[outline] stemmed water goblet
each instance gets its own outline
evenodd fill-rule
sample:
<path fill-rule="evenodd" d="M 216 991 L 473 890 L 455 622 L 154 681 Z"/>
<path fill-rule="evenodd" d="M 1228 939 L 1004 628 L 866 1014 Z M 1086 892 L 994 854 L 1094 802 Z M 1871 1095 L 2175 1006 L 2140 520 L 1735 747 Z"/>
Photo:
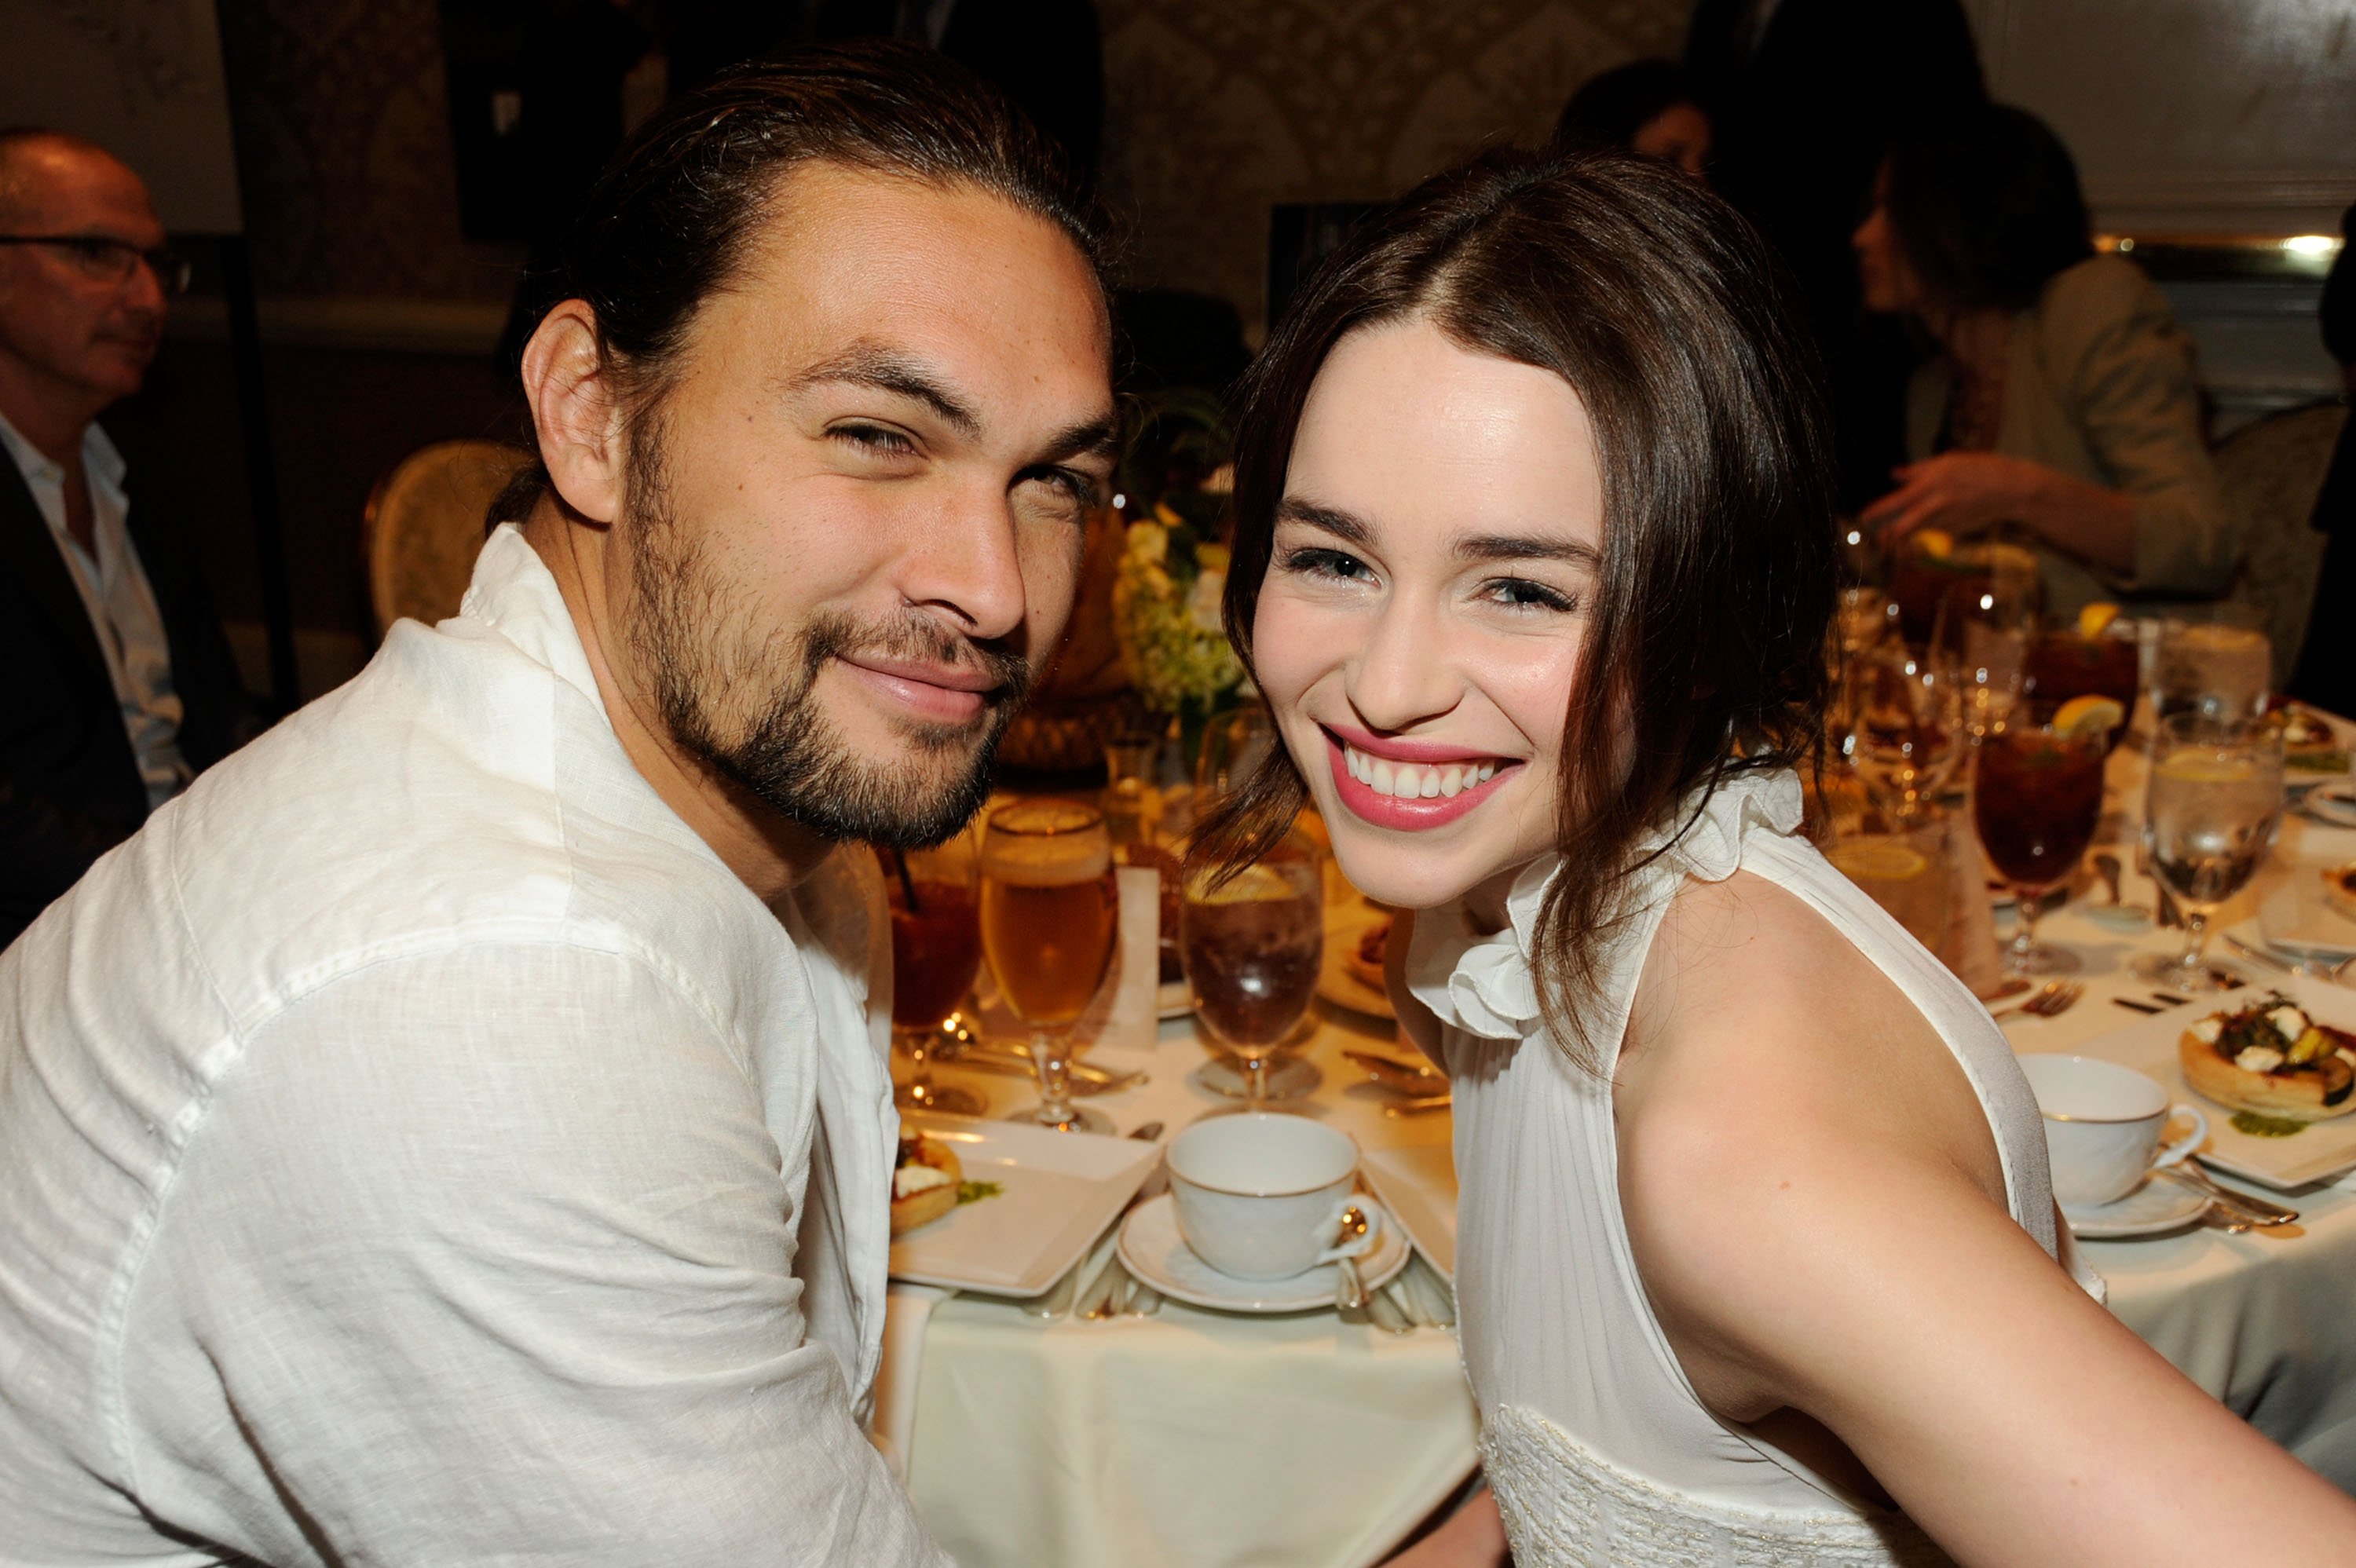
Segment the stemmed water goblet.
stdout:
<path fill-rule="evenodd" d="M 892 931 L 894 974 L 892 1013 L 895 1046 L 911 1060 L 911 1076 L 894 1090 L 894 1103 L 904 1108 L 979 1116 L 986 1107 L 981 1098 L 968 1089 L 934 1083 L 930 1069 L 944 1041 L 957 1039 L 962 1023 L 958 1011 L 972 987 L 982 956 L 977 898 L 978 859 L 971 835 L 962 832 L 934 849 L 876 852 L 884 863 Z"/>
<path fill-rule="evenodd" d="M 2174 896 L 2186 925 L 2186 944 L 2178 956 L 2147 955 L 2130 965 L 2138 977 L 2184 993 L 2206 992 L 2240 983 L 2243 976 L 2204 955 L 2211 917 L 2248 882 L 2271 845 L 2282 813 L 2284 752 L 2280 730 L 2259 720 L 2222 718 L 2195 708 L 2159 720 L 2154 745 L 2144 829 L 2152 871 Z"/>
<path fill-rule="evenodd" d="M 1118 898 L 1110 840 L 1101 811 L 1058 798 L 1002 805 L 985 819 L 980 857 L 980 934 L 984 952 L 1006 1005 L 1030 1030 L 1029 1047 L 1043 1101 L 1017 1116 L 1061 1131 L 1111 1132 L 1108 1117 L 1072 1103 L 1069 1071 L 1074 1029 L 1104 981 L 1118 939 Z"/>
<path fill-rule="evenodd" d="M 1323 872 L 1316 850 L 1297 838 L 1288 838 L 1259 860 L 1222 878 L 1220 868 L 1194 872 L 1184 889 L 1182 924 L 1185 967 L 1196 1018 L 1212 1040 L 1238 1061 L 1243 1110 L 1259 1110 L 1267 1100 L 1304 1093 L 1318 1081 L 1314 1070 L 1297 1062 L 1302 1081 L 1271 1090 L 1270 1068 L 1309 1008 L 1322 965 L 1323 937 Z M 1205 1079 L 1215 1091 L 1229 1092 L 1215 1064 Z"/>
<path fill-rule="evenodd" d="M 2016 894 L 2016 933 L 2003 955 L 2007 973 L 2023 977 L 2072 972 L 2081 965 L 2074 953 L 2037 943 L 2035 924 L 2043 899 L 2065 882 L 2092 841 L 2101 813 L 2108 728 L 2064 731 L 2017 710 L 2010 720 L 1982 741 L 1972 791 L 1974 824 L 1987 859 Z"/>
<path fill-rule="evenodd" d="M 1976 746 L 2003 726 L 2022 692 L 2036 620 L 2034 579 L 1999 567 L 1986 580 L 1950 589 L 1940 601 L 1931 638 L 1930 656 L 1956 691 L 1964 730 Z"/>

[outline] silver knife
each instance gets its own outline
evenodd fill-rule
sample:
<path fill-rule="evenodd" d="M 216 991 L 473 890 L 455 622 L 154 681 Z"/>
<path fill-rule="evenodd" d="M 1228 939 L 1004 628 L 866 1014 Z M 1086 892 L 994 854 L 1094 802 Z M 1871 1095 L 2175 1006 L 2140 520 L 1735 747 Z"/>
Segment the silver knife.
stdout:
<path fill-rule="evenodd" d="M 2217 1182 L 2189 1160 L 2175 1165 L 2157 1168 L 2158 1174 L 2173 1179 L 2208 1196 L 2211 1200 L 2264 1228 L 2292 1223 L 2299 1218 L 2299 1211 L 2270 1200 L 2229 1189 Z"/>

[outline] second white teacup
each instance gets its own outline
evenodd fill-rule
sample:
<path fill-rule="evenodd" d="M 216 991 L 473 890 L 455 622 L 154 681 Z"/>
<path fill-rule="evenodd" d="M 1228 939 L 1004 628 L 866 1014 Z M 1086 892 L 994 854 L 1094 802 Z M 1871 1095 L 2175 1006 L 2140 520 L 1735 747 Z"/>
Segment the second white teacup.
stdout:
<path fill-rule="evenodd" d="M 1370 1204 L 1360 1205 L 1369 1223 L 1366 1233 L 1340 1247 L 1333 1244 L 1344 1211 L 1351 1206 L 1358 1157 L 1356 1145 L 1345 1133 L 1299 1115 L 1256 1113 L 1210 1117 L 1183 1130 L 1169 1145 L 1167 1162 L 1179 1231 L 1189 1247 L 1209 1266 L 1233 1277 L 1263 1281 L 1292 1277 L 1323 1263 L 1364 1253 L 1380 1234 L 1381 1212 Z"/>
<path fill-rule="evenodd" d="M 2178 1163 L 2197 1148 L 2209 1134 L 2205 1115 L 2194 1105 L 2171 1104 L 2167 1092 L 2149 1076 L 2115 1063 L 2073 1054 L 2029 1054 L 2018 1059 L 2037 1099 L 2044 1121 L 2054 1196 L 2065 1204 L 2090 1206 L 2112 1202 L 2130 1193 L 2151 1169 Z M 2190 1130 L 2162 1147 L 2159 1136 L 2176 1112 L 2190 1117 Z"/>

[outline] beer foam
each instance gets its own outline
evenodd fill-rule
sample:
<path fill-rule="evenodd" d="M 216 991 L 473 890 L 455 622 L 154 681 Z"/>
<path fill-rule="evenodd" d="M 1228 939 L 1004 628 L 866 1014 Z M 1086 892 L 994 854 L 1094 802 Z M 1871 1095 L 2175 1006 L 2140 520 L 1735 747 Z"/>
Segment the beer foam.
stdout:
<path fill-rule="evenodd" d="M 1023 887 L 1056 887 L 1092 880 L 1105 875 L 1111 866 L 1109 840 L 1101 833 L 1082 833 L 1066 836 L 993 837 L 987 841 L 980 863 L 981 875 L 1005 885 Z"/>

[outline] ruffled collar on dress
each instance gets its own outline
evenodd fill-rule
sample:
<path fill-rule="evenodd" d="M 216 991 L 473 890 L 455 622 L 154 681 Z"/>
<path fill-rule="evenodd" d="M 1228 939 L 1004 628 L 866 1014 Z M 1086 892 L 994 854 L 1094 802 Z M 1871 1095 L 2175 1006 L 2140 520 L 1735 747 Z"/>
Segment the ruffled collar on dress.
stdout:
<path fill-rule="evenodd" d="M 1540 1019 L 1532 955 L 1538 912 L 1561 860 L 1552 853 L 1529 862 L 1514 879 L 1505 900 L 1506 924 L 1494 932 L 1482 932 L 1461 900 L 1418 912 L 1404 968 L 1408 988 L 1441 1022 L 1487 1039 L 1519 1039 L 1528 1034 Z M 1740 867 L 1745 839 L 1754 829 L 1786 837 L 1799 830 L 1804 803 L 1797 775 L 1790 771 L 1738 773 L 1719 785 L 1697 816 L 1689 805 L 1678 813 L 1677 823 L 1641 840 L 1636 852 L 1644 855 L 1675 837 L 1640 878 L 1637 898 L 1686 876 L 1710 882 L 1725 879 Z"/>

